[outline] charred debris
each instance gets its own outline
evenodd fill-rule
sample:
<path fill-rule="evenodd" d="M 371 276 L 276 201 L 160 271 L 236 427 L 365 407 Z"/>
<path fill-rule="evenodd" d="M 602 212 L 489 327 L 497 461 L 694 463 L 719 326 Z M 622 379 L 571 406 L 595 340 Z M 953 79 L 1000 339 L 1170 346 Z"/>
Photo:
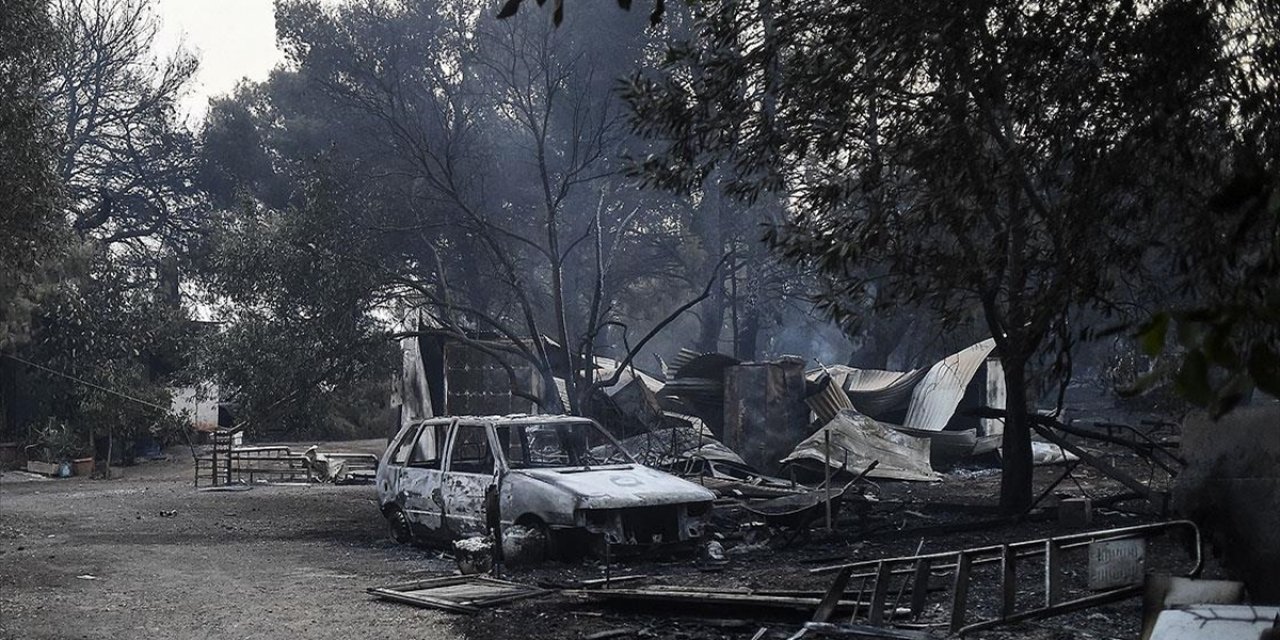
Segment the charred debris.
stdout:
<path fill-rule="evenodd" d="M 798 357 L 744 363 L 724 354 L 683 351 L 655 375 L 630 368 L 585 403 L 589 414 L 633 461 L 700 485 L 715 496 L 699 549 L 684 555 L 654 555 L 662 545 L 603 545 L 574 571 L 557 564 L 517 569 L 530 531 L 517 525 L 505 541 L 501 527 L 453 545 L 462 575 L 368 589 L 381 598 L 469 614 L 552 597 L 569 619 L 635 615 L 633 626 L 579 625 L 581 637 L 664 637 L 683 618 L 685 637 L 799 638 L 808 637 L 922 638 L 971 633 L 1062 615 L 1114 616 L 1118 603 L 1143 601 L 1143 613 L 1124 622 L 1145 637 L 1174 637 L 1184 620 L 1155 635 L 1162 610 L 1206 606 L 1250 630 L 1270 627 L 1266 606 L 1240 617 L 1250 592 L 1242 582 L 1205 580 L 1205 545 L 1197 523 L 1171 516 L 1171 488 L 1190 463 L 1181 453 L 1178 425 L 1155 421 L 1134 426 L 1099 420 L 1064 422 L 1049 414 L 1034 417 L 1035 457 L 1044 486 L 1030 511 L 1012 515 L 998 513 L 973 490 L 997 474 L 1005 394 L 998 355 L 989 339 L 912 371 L 882 371 L 839 366 L 808 366 Z M 439 413 L 525 414 L 534 388 L 513 391 L 512 379 L 535 385 L 538 375 L 511 376 L 512 365 L 447 345 L 425 353 L 407 341 L 401 414 L 410 420 Z M 618 363 L 601 357 L 595 363 L 601 378 L 613 377 Z M 777 557 L 792 570 L 778 571 Z"/>

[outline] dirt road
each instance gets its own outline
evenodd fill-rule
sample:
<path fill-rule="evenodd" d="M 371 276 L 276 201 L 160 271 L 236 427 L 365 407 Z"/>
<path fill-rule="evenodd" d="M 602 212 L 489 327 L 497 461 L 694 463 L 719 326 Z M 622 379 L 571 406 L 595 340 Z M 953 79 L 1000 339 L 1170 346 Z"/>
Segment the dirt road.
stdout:
<path fill-rule="evenodd" d="M 366 587 L 454 569 L 430 552 L 393 544 L 385 536 L 370 486 L 257 487 L 244 492 L 197 492 L 191 487 L 189 459 L 170 462 L 152 462 L 124 470 L 125 478 L 107 481 L 79 479 L 20 481 L 19 473 L 0 476 L 0 638 L 62 639 L 79 638 L 211 638 L 295 639 L 456 638 L 446 614 L 377 601 L 364 593 Z"/>

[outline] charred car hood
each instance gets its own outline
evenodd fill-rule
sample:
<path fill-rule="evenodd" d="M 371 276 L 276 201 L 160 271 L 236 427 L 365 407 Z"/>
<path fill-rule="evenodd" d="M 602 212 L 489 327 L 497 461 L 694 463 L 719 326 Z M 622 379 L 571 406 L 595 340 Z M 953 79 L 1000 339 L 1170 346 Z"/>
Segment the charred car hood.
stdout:
<path fill-rule="evenodd" d="M 711 491 L 683 479 L 636 464 L 594 468 L 530 469 L 511 470 L 510 474 L 525 477 L 551 486 L 572 495 L 577 509 L 611 509 L 713 501 L 715 496 Z"/>

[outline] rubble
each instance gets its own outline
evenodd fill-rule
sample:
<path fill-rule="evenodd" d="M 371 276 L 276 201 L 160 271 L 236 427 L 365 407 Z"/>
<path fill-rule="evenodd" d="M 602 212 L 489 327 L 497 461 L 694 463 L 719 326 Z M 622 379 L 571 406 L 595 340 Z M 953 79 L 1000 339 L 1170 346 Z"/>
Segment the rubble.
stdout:
<path fill-rule="evenodd" d="M 585 404 L 619 437 L 618 447 L 636 463 L 667 471 L 715 492 L 703 553 L 687 562 L 703 577 L 702 584 L 619 587 L 609 581 L 614 561 L 608 554 L 620 537 L 606 538 L 602 580 L 557 582 L 569 597 L 610 608 L 646 604 L 668 615 L 682 611 L 701 621 L 705 612 L 751 611 L 741 622 L 793 618 L 787 630 L 762 630 L 767 637 L 923 637 L 921 628 L 940 625 L 955 633 L 966 633 L 1103 605 L 1137 595 L 1149 552 L 1143 537 L 1178 529 L 1198 541 L 1198 529 L 1184 520 L 1075 533 L 1051 529 L 1089 526 L 1091 518 L 1115 526 L 1114 506 L 1136 495 L 1162 507 L 1162 491 L 1095 447 L 1078 444 L 1088 434 L 1049 415 L 1033 415 L 1035 465 L 1060 467 L 1030 510 L 1019 517 L 967 505 L 986 519 L 958 519 L 909 499 L 912 483 L 992 483 L 999 469 L 971 470 L 989 461 L 1003 438 L 1004 388 L 993 340 L 982 341 L 922 368 L 899 372 L 826 365 L 805 373 L 798 358 L 746 363 L 722 354 L 683 351 L 658 377 L 630 369 Z M 806 544 L 878 534 L 942 539 L 967 534 L 980 543 L 955 551 L 876 558 L 874 553 L 814 569 L 813 575 L 836 574 L 826 590 L 777 588 L 766 583 L 744 587 L 707 583 L 705 572 L 732 573 L 739 564 L 782 549 L 821 522 L 827 526 L 808 535 Z M 1135 430 L 1132 442 L 1109 436 L 1096 444 L 1148 451 L 1154 465 L 1171 473 L 1182 466 L 1175 452 Z M 1037 522 L 1042 537 L 1006 539 L 988 531 L 1030 522 Z M 1197 544 L 1183 575 L 1196 575 L 1202 566 Z M 1098 481 L 1123 487 L 1124 493 L 1085 491 Z M 596 369 L 606 377 L 616 372 L 617 363 L 599 357 Z M 532 531 L 515 524 L 505 528 L 515 540 Z M 873 481 L 895 483 L 890 497 Z M 855 491 L 851 481 L 866 477 L 869 483 Z M 1167 563 L 1168 547 L 1160 547 L 1160 563 Z M 959 462 L 966 468 L 942 474 Z M 1074 554 L 1078 567 L 1065 571 Z"/>

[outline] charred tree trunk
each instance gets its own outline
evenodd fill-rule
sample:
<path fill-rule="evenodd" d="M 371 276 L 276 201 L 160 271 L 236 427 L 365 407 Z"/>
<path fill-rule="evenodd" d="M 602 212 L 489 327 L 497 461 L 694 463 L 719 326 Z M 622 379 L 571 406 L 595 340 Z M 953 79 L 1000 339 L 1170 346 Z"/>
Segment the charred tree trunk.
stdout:
<path fill-rule="evenodd" d="M 725 250 L 725 239 L 723 209 L 723 196 L 717 181 L 718 173 L 713 172 L 703 184 L 703 196 L 693 221 L 700 243 L 702 256 L 699 267 L 701 273 L 720 273 L 716 269 Z M 709 298 L 701 304 L 699 319 L 700 323 L 696 349 L 703 352 L 718 351 L 724 324 L 724 316 L 726 309 L 726 297 L 723 275 L 711 288 Z"/>
<path fill-rule="evenodd" d="M 699 318 L 700 324 L 696 348 L 699 352 L 709 352 L 718 351 L 720 339 L 724 322 L 725 298 L 722 284 L 713 287 L 707 300 L 703 302 Z"/>
<path fill-rule="evenodd" d="M 538 366 L 538 373 L 541 379 L 540 408 L 541 412 L 547 414 L 565 414 L 571 411 L 570 407 L 566 407 L 559 393 L 554 373 L 549 364 L 543 363 Z"/>
<path fill-rule="evenodd" d="M 4 351 L 0 351 L 0 438 L 16 440 L 17 422 L 16 413 L 16 388 L 17 380 L 16 371 L 11 360 L 3 356 L 7 355 Z"/>
<path fill-rule="evenodd" d="M 740 360 L 747 361 L 754 360 L 757 356 L 759 337 L 761 326 L 761 310 L 758 304 L 748 303 L 740 317 L 740 327 L 735 336 L 734 356 Z"/>
<path fill-rule="evenodd" d="M 1029 508 L 1032 502 L 1033 466 L 1028 412 L 1025 357 L 1004 355 L 1003 360 L 1007 397 L 1002 453 L 1003 457 L 1000 502 L 1001 510 L 1009 514 L 1018 514 Z"/>

